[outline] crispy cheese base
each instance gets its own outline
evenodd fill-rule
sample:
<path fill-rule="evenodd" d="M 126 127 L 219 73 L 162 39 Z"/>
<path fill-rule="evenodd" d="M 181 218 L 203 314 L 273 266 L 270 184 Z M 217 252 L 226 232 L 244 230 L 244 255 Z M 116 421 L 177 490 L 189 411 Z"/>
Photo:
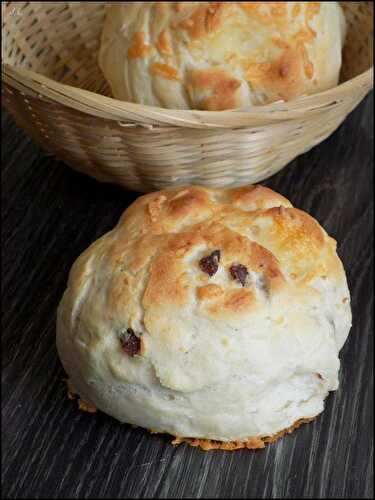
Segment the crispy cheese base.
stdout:
<path fill-rule="evenodd" d="M 288 428 L 283 430 L 272 436 L 260 437 L 250 437 L 244 441 L 232 441 L 226 442 L 207 439 L 187 438 L 176 437 L 172 442 L 173 445 L 178 445 L 185 442 L 194 447 L 200 447 L 202 450 L 207 451 L 219 449 L 219 450 L 232 451 L 245 448 L 250 449 L 264 449 L 266 444 L 275 442 L 286 434 L 289 434 L 302 425 L 302 424 L 311 422 L 316 417 L 300 419 Z"/>
<path fill-rule="evenodd" d="M 266 444 L 275 442 L 286 434 L 290 434 L 304 423 L 308 423 L 315 419 L 316 417 L 300 419 L 291 426 L 271 436 L 259 437 L 250 437 L 244 441 L 228 441 L 228 442 L 206 439 L 182 437 L 175 436 L 171 444 L 175 446 L 185 443 L 193 447 L 199 447 L 204 451 L 217 450 L 232 451 L 245 448 L 248 449 L 264 449 Z M 97 411 L 94 405 L 78 397 L 75 389 L 69 380 L 70 379 L 65 379 L 67 386 L 67 395 L 68 399 L 73 400 L 78 399 L 78 404 L 79 410 L 91 413 L 96 413 Z M 156 434 L 161 433 L 158 431 L 148 429 L 151 434 Z"/>

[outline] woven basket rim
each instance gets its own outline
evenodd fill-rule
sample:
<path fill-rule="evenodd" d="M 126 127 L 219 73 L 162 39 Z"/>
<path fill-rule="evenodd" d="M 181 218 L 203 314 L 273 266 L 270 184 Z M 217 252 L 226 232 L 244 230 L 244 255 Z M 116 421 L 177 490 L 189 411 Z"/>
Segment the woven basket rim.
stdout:
<path fill-rule="evenodd" d="M 330 89 L 318 93 L 302 96 L 292 101 L 279 101 L 249 109 L 245 108 L 223 111 L 175 110 L 144 105 L 120 100 L 66 84 L 62 83 L 23 67 L 16 67 L 2 61 L 2 81 L 26 94 L 62 104 L 71 108 L 96 116 L 120 122 L 124 120 L 124 126 L 130 126 L 129 120 L 140 126 L 152 127 L 153 124 L 193 128 L 229 128 L 246 127 L 258 120 L 266 122 L 291 120 L 308 112 L 310 117 L 312 113 L 320 113 L 340 97 L 358 89 L 366 88 L 370 91 L 373 87 L 373 66 L 362 73 Z"/>

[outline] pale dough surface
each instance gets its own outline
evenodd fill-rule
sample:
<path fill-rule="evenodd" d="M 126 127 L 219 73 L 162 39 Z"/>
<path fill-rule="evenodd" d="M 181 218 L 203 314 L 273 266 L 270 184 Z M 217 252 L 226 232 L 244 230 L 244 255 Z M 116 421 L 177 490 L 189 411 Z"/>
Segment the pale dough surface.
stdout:
<path fill-rule="evenodd" d="M 321 412 L 327 393 L 338 388 L 339 352 L 347 337 L 351 324 L 350 297 L 344 270 L 336 251 L 336 243 L 311 216 L 293 207 L 287 199 L 264 187 L 254 186 L 232 189 L 190 187 L 170 189 L 141 196 L 124 213 L 116 227 L 90 246 L 76 261 L 70 273 L 68 285 L 58 310 L 57 343 L 59 355 L 73 385 L 86 402 L 122 421 L 181 437 L 231 441 L 274 435 L 294 425 L 298 420 L 313 417 Z M 139 350 L 132 356 L 122 348 L 121 337 L 129 329 L 134 332 L 133 340 L 139 341 Z M 200 263 L 214 252 L 221 252 L 216 272 L 209 276 Z M 231 273 L 234 265 L 246 268 L 246 280 L 242 283 Z"/>

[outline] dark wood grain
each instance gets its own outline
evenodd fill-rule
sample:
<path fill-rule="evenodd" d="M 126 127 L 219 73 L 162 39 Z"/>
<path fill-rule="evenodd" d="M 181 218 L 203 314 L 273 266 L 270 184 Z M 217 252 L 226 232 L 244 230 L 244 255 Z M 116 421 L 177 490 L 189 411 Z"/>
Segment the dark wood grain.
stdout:
<path fill-rule="evenodd" d="M 92 415 L 79 412 L 74 403 L 66 399 L 62 371 L 55 348 L 55 311 L 65 286 L 69 269 L 76 257 L 92 242 L 115 225 L 121 213 L 138 195 L 113 186 L 100 184 L 71 170 L 54 158 L 47 156 L 15 126 L 5 112 L 2 117 L 3 144 L 2 161 L 2 239 L 3 332 L 2 341 L 2 485 L 4 498 L 225 498 L 370 498 L 373 494 L 373 287 L 371 278 L 373 274 L 373 98 L 371 94 L 331 138 L 294 162 L 279 174 L 265 183 L 288 197 L 297 206 L 312 213 L 339 242 L 338 250 L 347 271 L 352 297 L 354 322 L 350 337 L 341 353 L 342 364 L 340 389 L 327 400 L 326 410 L 318 419 L 263 451 L 211 452 L 205 453 L 184 445 L 173 449 L 166 436 L 150 435 L 142 430 L 123 425 L 102 414 Z"/>

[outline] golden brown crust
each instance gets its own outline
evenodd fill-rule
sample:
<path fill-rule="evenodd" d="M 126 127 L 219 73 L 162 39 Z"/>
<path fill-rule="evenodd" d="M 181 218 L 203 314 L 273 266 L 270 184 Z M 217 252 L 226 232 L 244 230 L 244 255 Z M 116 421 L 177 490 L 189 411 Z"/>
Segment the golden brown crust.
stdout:
<path fill-rule="evenodd" d="M 84 411 L 90 413 L 95 413 L 97 412 L 97 408 L 95 406 L 80 398 L 79 398 L 78 402 L 79 406 L 79 410 Z"/>
<path fill-rule="evenodd" d="M 133 38 L 133 45 L 129 48 L 128 53 L 128 55 L 129 59 L 144 58 L 151 52 L 151 46 L 146 44 L 145 41 L 145 36 L 143 32 L 136 32 Z"/>
<path fill-rule="evenodd" d="M 210 93 L 209 97 L 204 98 L 200 103 L 201 108 L 209 111 L 212 110 L 222 110 L 234 108 L 237 100 L 236 96 L 238 91 L 241 86 L 241 81 L 233 77 L 229 72 L 222 69 L 210 68 L 209 69 L 199 70 L 194 70 L 190 72 L 187 82 L 187 87 L 191 94 L 193 94 L 193 89 L 197 89 L 203 93 Z"/>
<path fill-rule="evenodd" d="M 208 311 L 210 315 L 217 318 L 229 316 L 233 314 L 237 317 L 239 317 L 246 314 L 252 307 L 254 305 L 255 299 L 254 293 L 250 290 L 243 289 L 227 291 L 224 296 L 221 300 L 217 300 L 214 304 L 209 306 Z"/>
<path fill-rule="evenodd" d="M 97 412 L 97 408 L 92 404 L 79 397 L 77 392 L 73 385 L 69 379 L 64 379 L 67 385 L 67 395 L 68 399 L 73 400 L 78 400 L 78 406 L 79 410 L 90 413 L 95 413 Z"/>
<path fill-rule="evenodd" d="M 250 211 L 265 209 L 277 206 L 292 207 L 291 203 L 286 198 L 264 186 L 259 185 L 255 186 L 246 186 L 229 190 L 229 198 L 233 204 L 235 206 L 243 210 Z"/>
<path fill-rule="evenodd" d="M 334 86 L 337 82 L 340 68 L 343 31 L 339 8 L 335 2 L 328 2 L 324 7 L 318 2 L 131 2 L 120 3 L 109 7 L 108 30 L 104 30 L 108 44 L 101 52 L 100 63 L 104 73 L 117 93 L 121 91 L 125 95 L 114 95 L 120 98 L 152 105 L 220 111 L 256 104 L 265 104 L 279 99 L 288 100 Z M 129 81 L 138 82 L 144 80 L 144 90 L 137 85 L 137 93 L 122 78 L 125 68 L 118 68 L 118 60 L 131 65 L 128 75 Z M 144 63 L 135 69 L 134 59 L 143 59 Z"/>
<path fill-rule="evenodd" d="M 166 196 L 162 195 L 155 197 L 148 203 L 148 209 L 152 223 L 156 221 L 162 209 L 163 203 L 167 200 Z"/>
<path fill-rule="evenodd" d="M 150 66 L 150 72 L 155 75 L 158 75 L 170 80 L 180 80 L 179 74 L 177 69 L 169 65 L 161 63 L 155 63 Z"/>
<path fill-rule="evenodd" d="M 188 216 L 193 217 L 197 215 L 200 211 L 208 206 L 210 200 L 208 192 L 200 188 L 191 186 L 191 187 L 179 190 L 177 192 L 174 196 L 170 198 L 167 207 L 168 209 L 166 214 L 168 219 L 175 222 Z"/>
<path fill-rule="evenodd" d="M 168 56 L 173 54 L 173 52 L 170 40 L 170 35 L 165 29 L 160 32 L 156 45 L 156 46 L 160 53 Z"/>
<path fill-rule="evenodd" d="M 310 282 L 321 276 L 336 280 L 343 276 L 343 270 L 335 251 L 335 243 L 311 216 L 295 208 L 283 197 L 264 187 L 254 186 L 225 190 L 191 186 L 170 189 L 141 196 L 123 215 L 116 231 L 116 237 L 105 244 L 106 260 L 110 269 L 122 269 L 112 277 L 111 292 L 106 297 L 106 314 L 114 316 L 125 310 L 130 317 L 136 314 L 137 303 L 132 299 L 139 280 L 136 275 L 147 269 L 147 279 L 141 298 L 145 324 L 156 339 L 163 331 L 163 339 L 168 330 L 167 325 L 161 326 L 164 318 L 196 303 L 200 313 L 212 320 L 240 319 L 262 308 L 265 300 L 282 295 L 299 299 L 311 292 Z M 71 286 L 78 289 L 87 278 L 85 262 L 98 252 L 99 241 L 78 260 L 72 271 Z M 199 260 L 215 250 L 220 250 L 221 281 L 217 282 L 200 269 Z M 245 288 L 230 276 L 231 264 L 241 264 L 260 278 L 256 288 L 252 279 Z M 173 343 L 172 331 L 171 338 L 164 341 Z"/>
<path fill-rule="evenodd" d="M 73 400 L 74 400 L 77 398 L 77 394 L 75 389 L 69 379 L 63 379 L 67 386 L 67 395 L 68 399 Z"/>
<path fill-rule="evenodd" d="M 148 278 L 142 301 L 145 312 L 145 320 L 152 332 L 160 331 L 156 323 L 164 313 L 182 308 L 192 303 L 196 296 L 200 310 L 211 318 L 238 317 L 249 313 L 258 307 L 262 307 L 261 296 L 254 297 L 252 286 L 243 288 L 234 280 L 230 278 L 229 268 L 234 263 L 240 263 L 264 278 L 264 292 L 272 295 L 284 291 L 288 295 L 288 277 L 301 286 L 301 295 L 311 280 L 320 276 L 341 276 L 342 268 L 335 252 L 335 243 L 311 216 L 295 208 L 283 197 L 266 188 L 250 186 L 231 190 L 207 189 L 195 186 L 170 189 L 141 197 L 129 208 L 120 221 L 115 243 L 106 250 L 107 259 L 115 269 L 125 262 L 129 272 L 116 275 L 107 302 L 108 315 L 132 307 L 132 289 L 137 286 L 136 274 L 149 263 Z M 225 286 L 206 288 L 210 284 L 208 275 L 199 269 L 199 258 L 219 248 L 221 252 L 220 264 L 226 280 Z M 72 286 L 78 286 L 85 279 L 84 262 L 74 267 Z M 197 256 L 187 265 L 185 259 L 197 251 Z M 126 248 L 133 233 L 135 237 L 130 250 Z M 189 272 L 196 272 L 196 280 L 192 282 Z M 93 252 L 89 249 L 85 255 L 87 260 Z"/>
<path fill-rule="evenodd" d="M 209 300 L 217 298 L 223 295 L 224 291 L 219 285 L 212 284 L 208 284 L 197 288 L 197 296 L 199 300 Z"/>
<path fill-rule="evenodd" d="M 192 13 L 188 18 L 183 20 L 179 25 L 180 28 L 187 31 L 192 40 L 200 39 L 211 34 L 221 28 L 227 18 L 233 15 L 236 6 L 228 2 L 208 2 L 204 5 L 200 6 L 195 10 Z"/>
<path fill-rule="evenodd" d="M 186 438 L 176 437 L 171 443 L 176 446 L 183 443 L 186 443 L 193 447 L 199 447 L 204 451 L 217 450 L 232 451 L 245 448 L 250 449 L 264 449 L 266 444 L 273 443 L 284 436 L 286 434 L 290 434 L 304 423 L 308 423 L 314 420 L 316 417 L 304 418 L 299 420 L 288 428 L 283 430 L 272 436 L 262 437 L 251 437 L 244 441 L 232 441 L 228 442 L 205 439 L 193 438 Z"/>
<path fill-rule="evenodd" d="M 98 404 L 101 409 L 121 421 L 147 422 L 147 427 L 161 428 L 181 436 L 210 436 L 224 439 L 275 433 L 303 415 L 318 413 L 327 390 L 333 390 L 337 384 L 334 370 L 338 369 L 337 346 L 345 340 L 350 327 L 349 295 L 342 265 L 336 253 L 334 240 L 308 215 L 292 207 L 286 199 L 265 188 L 250 186 L 234 189 L 212 189 L 195 186 L 170 188 L 140 197 L 126 211 L 115 228 L 88 248 L 74 264 L 59 315 L 59 348 L 69 373 L 84 399 Z M 251 399 L 259 390 L 271 401 L 276 393 L 278 408 L 284 408 L 283 402 L 299 398 L 295 413 L 273 418 L 273 406 Z M 134 384 L 146 387 L 162 402 L 155 412 L 153 398 L 135 397 L 136 413 L 129 412 L 127 392 L 120 389 Z M 135 356 L 127 356 L 121 348 L 122 331 L 132 330 L 141 341 Z M 261 410 L 254 421 L 244 417 L 258 405 Z M 188 413 L 180 420 L 180 399 L 186 402 Z M 301 392 L 295 395 L 294 386 L 301 376 Z M 263 446 L 259 441 L 247 440 L 247 447 Z M 321 373 L 325 383 L 318 381 L 314 373 Z M 213 415 L 208 414 L 211 407 L 218 409 Z M 92 409 L 81 402 L 81 409 Z M 177 413 L 168 413 L 173 407 Z"/>

